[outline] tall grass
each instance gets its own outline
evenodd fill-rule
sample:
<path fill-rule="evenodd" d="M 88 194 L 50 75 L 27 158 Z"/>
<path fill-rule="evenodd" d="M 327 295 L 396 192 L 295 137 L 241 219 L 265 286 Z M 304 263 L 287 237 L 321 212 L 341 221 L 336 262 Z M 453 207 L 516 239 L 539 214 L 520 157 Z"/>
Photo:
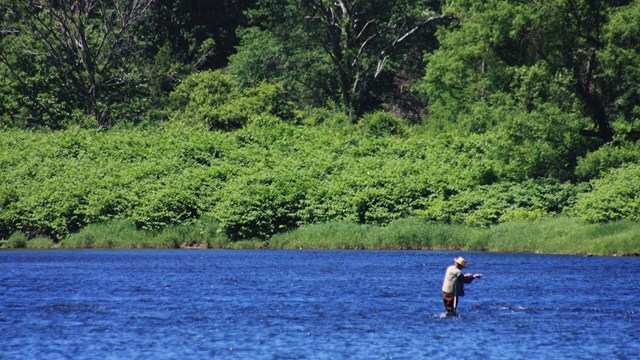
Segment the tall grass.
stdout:
<path fill-rule="evenodd" d="M 412 218 L 397 220 L 385 227 L 380 227 L 342 223 L 331 223 L 305 226 L 287 233 L 276 235 L 269 242 L 269 248 L 286 249 L 303 249 L 308 248 L 337 249 L 450 249 L 507 252 L 525 252 L 555 254 L 630 255 L 640 255 L 640 223 L 625 221 L 606 224 L 587 224 L 565 217 L 555 217 L 536 221 L 523 221 L 503 223 L 490 228 L 480 228 L 467 226 L 431 223 Z"/>
<path fill-rule="evenodd" d="M 396 250 L 407 249 L 440 250 L 446 249 L 507 252 L 524 252 L 554 254 L 631 255 L 640 255 L 640 223 L 628 221 L 615 222 L 604 224 L 589 224 L 567 217 L 556 217 L 535 221 L 514 221 L 486 228 L 426 222 L 417 218 L 407 218 L 394 221 L 385 227 L 341 222 L 333 222 L 304 226 L 288 232 L 275 235 L 267 242 L 259 240 L 231 241 L 219 231 L 219 223 L 205 218 L 187 225 L 174 226 L 155 232 L 136 228 L 135 224 L 126 220 L 115 220 L 99 224 L 92 224 L 56 244 L 46 238 L 27 239 L 25 235 L 18 232 L 14 234 L 0 246 L 6 248 L 191 248 L 242 249 L 343 249 Z"/>
<path fill-rule="evenodd" d="M 135 248 L 158 247 L 151 243 L 152 234 L 146 231 L 137 229 L 135 225 L 130 221 L 126 220 L 116 220 L 103 223 L 90 224 L 77 233 L 71 235 L 59 243 L 59 246 L 63 248 Z"/>
<path fill-rule="evenodd" d="M 196 222 L 183 225 L 169 226 L 159 231 L 153 231 L 137 228 L 134 223 L 128 220 L 115 220 L 102 223 L 88 225 L 77 233 L 71 235 L 59 243 L 59 247 L 66 248 L 182 248 L 199 248 L 222 247 L 229 242 L 217 232 L 218 226 L 217 222 L 207 219 L 203 219 Z"/>
<path fill-rule="evenodd" d="M 491 240 L 489 244 L 489 250 L 496 251 L 516 251 L 559 254 L 628 255 L 640 254 L 640 223 L 624 221 L 602 224 L 589 224 L 565 217 L 558 217 L 536 222 L 514 222 L 501 224 L 489 230 Z"/>
<path fill-rule="evenodd" d="M 269 248 L 286 249 L 304 249 L 308 248 L 321 249 L 386 249 L 390 250 L 411 249 L 455 249 L 472 248 L 476 250 L 483 250 L 486 241 L 481 230 L 467 226 L 457 225 L 435 224 L 422 221 L 416 218 L 407 218 L 394 221 L 385 227 L 347 223 L 330 223 L 305 226 L 287 233 L 274 235 L 269 242 Z"/>

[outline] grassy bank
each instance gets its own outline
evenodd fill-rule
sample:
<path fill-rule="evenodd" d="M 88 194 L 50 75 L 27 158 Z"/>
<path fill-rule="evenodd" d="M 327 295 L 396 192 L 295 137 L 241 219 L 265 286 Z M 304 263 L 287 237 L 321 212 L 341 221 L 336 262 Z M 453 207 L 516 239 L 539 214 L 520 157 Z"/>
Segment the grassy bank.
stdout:
<path fill-rule="evenodd" d="M 378 227 L 339 223 L 307 226 L 291 232 L 274 236 L 269 243 L 270 248 L 294 249 L 298 248 L 357 249 L 454 249 L 478 251 L 519 252 L 554 254 L 630 255 L 640 255 L 640 223 L 626 221 L 604 224 L 586 224 L 563 216 L 534 222 L 530 221 L 523 221 L 504 223 L 488 228 L 481 228 L 459 225 L 433 224 L 410 218 L 396 221 L 385 227 Z"/>
<path fill-rule="evenodd" d="M 225 249 L 348 249 L 393 250 L 411 249 L 432 250 L 454 249 L 476 251 L 525 252 L 551 254 L 632 255 L 640 255 L 640 223 L 625 221 L 603 224 L 586 224 L 563 216 L 537 221 L 522 221 L 505 223 L 488 228 L 430 223 L 416 218 L 408 218 L 395 221 L 385 227 L 339 222 L 304 226 L 292 231 L 275 235 L 267 241 L 230 241 L 220 232 L 216 221 L 201 220 L 192 224 L 166 228 L 162 231 L 137 230 L 131 222 L 123 220 L 91 225 L 55 244 L 51 240 L 44 238 L 28 239 L 18 232 L 0 245 L 4 248 L 28 248 L 32 249 L 63 248 L 69 249 L 80 248 L 106 249 L 111 248 L 202 248 Z"/>

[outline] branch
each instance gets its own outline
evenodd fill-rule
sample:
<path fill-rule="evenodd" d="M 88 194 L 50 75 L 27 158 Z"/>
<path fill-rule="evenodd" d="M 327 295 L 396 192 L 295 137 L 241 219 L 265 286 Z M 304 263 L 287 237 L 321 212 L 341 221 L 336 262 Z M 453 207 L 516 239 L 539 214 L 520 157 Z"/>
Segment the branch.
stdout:
<path fill-rule="evenodd" d="M 40 109 L 41 113 L 46 114 L 50 113 L 50 107 L 46 105 L 43 105 L 36 95 L 31 91 L 29 87 L 13 67 L 9 59 L 5 56 L 3 52 L 0 52 L 0 62 L 4 63 L 7 68 L 11 74 L 19 84 L 23 88 L 24 92 L 34 105 Z M 42 125 L 46 125 L 53 128 L 55 125 L 47 123 L 40 118 L 35 118 L 29 117 L 27 118 L 22 118 L 26 121 L 32 123 L 38 123 Z"/>
<path fill-rule="evenodd" d="M 412 36 L 419 30 L 435 22 L 451 19 L 453 17 L 446 15 L 443 16 L 434 16 L 424 21 L 413 28 L 407 32 L 403 34 L 390 43 L 385 50 L 381 51 L 378 56 L 378 60 L 374 77 L 375 79 L 380 74 L 386 62 L 388 57 L 386 53 L 394 49 L 400 44 L 408 38 Z M 373 64 L 372 62 L 365 70 L 364 73 L 369 71 Z"/>

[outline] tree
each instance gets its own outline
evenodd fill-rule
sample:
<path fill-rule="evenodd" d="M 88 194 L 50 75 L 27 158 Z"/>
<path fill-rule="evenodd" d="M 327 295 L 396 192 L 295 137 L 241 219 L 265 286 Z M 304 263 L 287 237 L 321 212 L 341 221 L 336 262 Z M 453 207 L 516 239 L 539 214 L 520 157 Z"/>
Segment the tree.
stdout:
<path fill-rule="evenodd" d="M 626 6 L 622 6 L 613 10 L 605 26 L 603 35 L 604 45 L 596 54 L 597 60 L 603 68 L 601 76 L 605 85 L 605 90 L 610 97 L 607 106 L 608 117 L 612 122 L 611 126 L 616 136 L 633 141 L 640 140 L 640 2 L 637 0 Z"/>
<path fill-rule="evenodd" d="M 29 60 L 13 51 L 45 58 L 48 72 L 58 79 L 60 88 L 55 90 L 70 94 L 71 107 L 80 106 L 85 114 L 94 118 L 98 127 L 110 127 L 114 121 L 110 114 L 117 103 L 131 96 L 143 79 L 135 65 L 140 61 L 143 42 L 135 31 L 148 14 L 153 0 L 71 0 L 67 1 L 37 0 L 20 1 L 4 0 L 10 27 L 3 30 L 3 47 L 0 51 L 0 59 L 27 95 L 22 99 L 33 104 L 33 121 L 43 123 L 42 118 L 50 110 L 50 104 L 44 103 L 30 91 L 28 80 L 20 70 L 20 62 Z M 7 47 L 13 40 L 20 45 Z"/>
<path fill-rule="evenodd" d="M 230 67 L 239 72 L 243 69 L 233 60 L 247 60 L 243 50 L 260 46 L 253 40 L 266 39 L 277 42 L 283 51 L 264 59 L 264 63 L 275 64 L 276 80 L 282 80 L 276 74 L 291 74 L 296 72 L 299 63 L 289 60 L 303 58 L 301 65 L 311 69 L 313 63 L 328 67 L 329 71 L 318 74 L 329 77 L 322 80 L 314 79 L 312 83 L 324 83 L 330 91 L 326 97 L 332 97 L 346 110 L 358 115 L 376 106 L 385 90 L 376 87 L 380 82 L 394 75 L 394 67 L 401 68 L 399 64 L 390 65 L 393 59 L 399 60 L 408 48 L 405 44 L 422 30 L 448 18 L 437 14 L 439 2 L 423 0 L 418 2 L 399 0 L 394 1 L 372 0 L 361 1 L 355 0 L 327 1 L 313 0 L 291 1 L 283 2 L 259 1 L 255 10 L 248 12 L 250 23 L 260 29 L 246 32 L 236 58 L 232 58 Z M 270 35 L 259 35 L 260 31 L 267 31 Z M 299 76 L 310 74 L 299 70 Z M 250 72 L 249 77 L 258 72 Z M 304 58 L 303 53 L 309 54 Z"/>
<path fill-rule="evenodd" d="M 439 34 L 441 48 L 428 57 L 425 80 L 422 89 L 429 99 L 430 110 L 453 121 L 454 113 L 469 113 L 477 105 L 493 107 L 512 104 L 525 111 L 548 108 L 550 104 L 569 114 L 577 113 L 589 119 L 591 123 L 581 129 L 582 135 L 596 139 L 598 144 L 612 141 L 616 136 L 617 124 L 624 123 L 627 129 L 637 127 L 637 112 L 631 104 L 638 99 L 638 73 L 637 68 L 640 25 L 638 19 L 639 1 L 570 0 L 500 1 L 460 0 L 448 8 L 456 17 L 458 26 L 441 30 Z M 470 125 L 470 129 L 484 131 L 499 119 L 488 117 L 490 123 Z"/>
<path fill-rule="evenodd" d="M 148 35 L 156 47 L 168 45 L 176 61 L 186 64 L 193 64 L 200 68 L 215 69 L 224 67 L 238 42 L 236 35 L 236 28 L 246 23 L 243 11 L 254 5 L 255 0 L 202 0 L 198 1 L 188 0 L 155 0 L 147 26 Z M 209 41 L 212 45 L 207 57 L 202 57 L 202 45 Z"/>

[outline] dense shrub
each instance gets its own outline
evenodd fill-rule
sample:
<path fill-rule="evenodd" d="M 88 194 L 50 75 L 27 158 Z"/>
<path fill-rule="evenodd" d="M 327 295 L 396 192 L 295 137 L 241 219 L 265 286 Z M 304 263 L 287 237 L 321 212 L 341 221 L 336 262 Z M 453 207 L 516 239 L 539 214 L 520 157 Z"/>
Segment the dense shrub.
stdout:
<path fill-rule="evenodd" d="M 366 134 L 374 136 L 400 135 L 404 132 L 401 119 L 385 111 L 377 111 L 377 112 L 366 114 L 360 119 L 359 124 Z"/>
<path fill-rule="evenodd" d="M 492 185 L 481 186 L 458 193 L 447 198 L 435 198 L 425 210 L 417 210 L 418 215 L 426 220 L 482 226 L 488 226 L 502 222 L 523 219 L 537 219 L 556 214 L 561 214 L 574 203 L 579 190 L 576 186 L 568 183 L 562 183 L 552 180 L 532 180 L 522 183 L 516 183 L 504 182 Z"/>
<path fill-rule="evenodd" d="M 328 222 L 347 222 L 356 224 L 386 226 L 415 213 L 427 221 L 486 226 L 521 219 L 535 219 L 566 213 L 593 221 L 636 218 L 637 168 L 629 165 L 593 182 L 593 189 L 550 178 L 508 182 L 503 161 L 490 152 L 494 145 L 486 134 L 474 134 L 464 137 L 447 134 L 429 137 L 418 131 L 406 131 L 403 136 L 364 136 L 359 125 L 343 128 L 323 125 L 301 126 L 279 121 L 248 126 L 231 132 L 214 132 L 178 127 L 99 131 L 79 130 L 34 133 L 23 131 L 6 131 L 0 141 L 0 238 L 6 239 L 19 230 L 28 239 L 46 235 L 57 241 L 65 239 L 92 224 L 128 221 L 135 229 L 160 233 L 166 230 L 174 235 L 158 242 L 181 247 L 183 239 L 195 237 L 193 226 L 206 216 L 216 223 L 215 233 L 225 238 L 215 242 L 227 246 L 225 241 L 262 240 L 300 226 Z M 197 244 L 208 242 L 218 235 L 209 234 Z"/>
<path fill-rule="evenodd" d="M 612 171 L 608 174 L 592 182 L 592 191 L 580 194 L 571 215 L 589 222 L 605 222 L 624 219 L 636 221 L 640 221 L 640 164 L 628 164 Z"/>
<path fill-rule="evenodd" d="M 640 162 L 640 143 L 632 143 L 621 145 L 608 144 L 595 151 L 589 153 L 580 159 L 575 172 L 577 177 L 582 180 L 591 180 L 606 174 L 609 171 L 628 163 L 636 163 Z"/>
<path fill-rule="evenodd" d="M 287 101 L 284 89 L 278 84 L 261 83 L 255 86 L 242 89 L 237 81 L 233 76 L 217 71 L 203 71 L 191 75 L 171 93 L 174 114 L 172 121 L 207 128 L 205 129 L 227 131 L 240 128 L 266 115 L 275 117 L 284 121 L 292 122 L 295 118 L 292 104 Z"/>
<path fill-rule="evenodd" d="M 215 212 L 228 237 L 233 240 L 242 240 L 254 238 L 265 239 L 276 233 L 288 230 L 297 226 L 299 222 L 299 212 L 304 206 L 308 184 L 303 177 L 282 169 L 278 169 L 269 174 L 262 174 L 249 178 L 243 178 L 229 183 L 225 188 L 225 194 Z"/>

